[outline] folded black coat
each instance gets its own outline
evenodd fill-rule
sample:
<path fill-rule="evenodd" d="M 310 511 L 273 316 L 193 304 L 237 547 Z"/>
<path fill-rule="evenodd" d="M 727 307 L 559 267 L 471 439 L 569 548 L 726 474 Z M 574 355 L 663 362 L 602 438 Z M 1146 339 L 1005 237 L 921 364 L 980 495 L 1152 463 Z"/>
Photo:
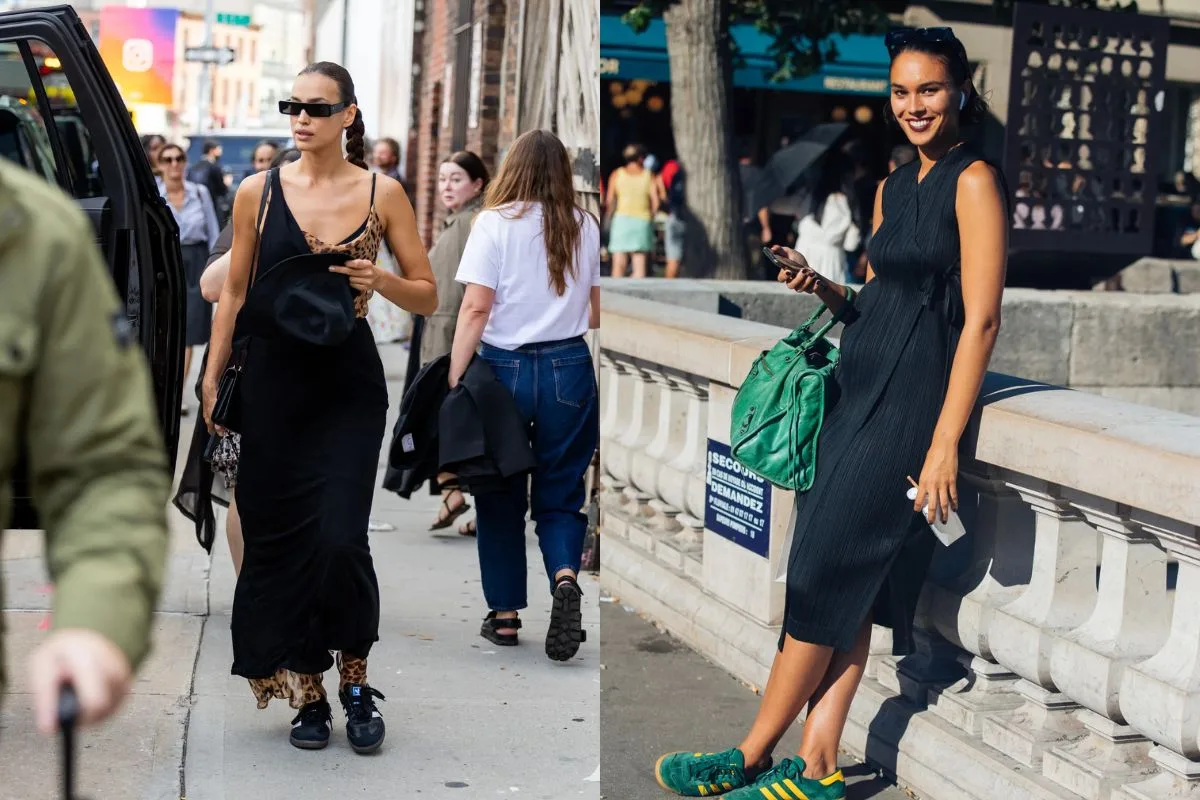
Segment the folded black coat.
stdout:
<path fill-rule="evenodd" d="M 537 466 L 530 442 L 530 426 L 523 418 L 510 391 L 498 380 L 486 360 L 476 357 L 472 361 L 458 385 L 448 393 L 439 411 L 439 470 L 455 474 L 464 491 L 480 494 L 503 490 L 513 481 L 522 481 Z"/>
<path fill-rule="evenodd" d="M 449 355 L 444 355 L 428 363 L 410 378 L 406 378 L 406 388 L 392 435 L 383 487 L 407 499 L 423 484 L 435 478 L 438 471 L 438 412 L 448 392 Z"/>
<path fill-rule="evenodd" d="M 497 379 L 485 359 L 474 358 L 455 390 L 448 389 L 449 356 L 442 356 L 424 366 L 411 382 L 404 396 L 389 449 L 388 469 L 383 486 L 406 498 L 442 471 L 456 473 L 463 490 L 476 494 L 502 490 L 513 480 L 522 480 L 536 465 L 529 439 L 529 431 L 511 394 Z"/>

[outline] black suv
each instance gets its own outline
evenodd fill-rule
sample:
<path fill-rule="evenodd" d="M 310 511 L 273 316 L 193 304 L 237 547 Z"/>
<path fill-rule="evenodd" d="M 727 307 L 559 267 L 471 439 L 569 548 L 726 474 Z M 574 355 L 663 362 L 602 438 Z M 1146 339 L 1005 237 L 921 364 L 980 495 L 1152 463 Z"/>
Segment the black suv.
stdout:
<path fill-rule="evenodd" d="M 173 468 L 179 436 L 185 315 L 185 285 L 177 226 L 167 204 L 162 200 L 129 113 L 85 26 L 70 5 L 0 13 L 0 139 L 3 155 L 48 178 L 74 197 L 93 222 L 96 237 L 150 366 L 159 416 Z M 37 528 L 22 471 L 18 464 L 14 516 L 9 525 L 0 519 L 0 527 Z"/>

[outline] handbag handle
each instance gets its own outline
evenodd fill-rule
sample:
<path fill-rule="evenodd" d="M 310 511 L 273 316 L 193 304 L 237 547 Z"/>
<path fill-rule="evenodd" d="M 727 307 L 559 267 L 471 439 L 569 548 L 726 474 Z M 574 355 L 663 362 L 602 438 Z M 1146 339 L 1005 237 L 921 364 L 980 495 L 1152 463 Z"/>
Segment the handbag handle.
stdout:
<path fill-rule="evenodd" d="M 845 286 L 846 293 L 844 301 L 838 312 L 824 325 L 814 333 L 809 330 L 829 307 L 823 302 L 810 316 L 805 322 L 794 330 L 786 337 L 786 341 L 800 349 L 806 349 L 829 333 L 833 328 L 844 316 L 854 301 L 857 294 L 851 287 Z"/>

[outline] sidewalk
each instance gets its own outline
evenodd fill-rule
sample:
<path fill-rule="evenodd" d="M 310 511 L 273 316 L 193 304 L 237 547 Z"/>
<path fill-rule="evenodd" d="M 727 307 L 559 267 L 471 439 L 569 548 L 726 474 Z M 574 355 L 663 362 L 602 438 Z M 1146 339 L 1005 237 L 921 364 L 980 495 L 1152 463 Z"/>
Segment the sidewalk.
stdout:
<path fill-rule="evenodd" d="M 370 657 L 371 683 L 389 698 L 378 704 L 388 723 L 388 739 L 378 755 L 355 755 L 345 742 L 344 718 L 336 700 L 334 734 L 327 750 L 306 753 L 290 746 L 286 737 L 293 711 L 277 700 L 260 712 L 245 681 L 228 675 L 231 658 L 229 624 L 234 578 L 221 526 L 211 562 L 195 542 L 190 524 L 174 511 L 171 567 L 156 623 L 155 651 L 139 675 L 134 694 L 118 718 L 81 736 L 80 793 L 89 800 L 274 800 L 278 798 L 464 798 L 469 796 L 598 799 L 599 697 L 599 640 L 598 581 L 583 575 L 585 625 L 590 639 L 570 663 L 549 662 L 541 648 L 550 599 L 533 533 L 529 535 L 530 599 L 520 648 L 497 648 L 477 635 L 484 607 L 474 540 L 458 536 L 454 528 L 437 537 L 426 531 L 440 501 L 424 493 L 407 501 L 377 488 L 373 519 L 394 525 L 397 530 L 370 534 L 382 598 L 380 638 Z M 3 547 L 10 692 L 0 702 L 0 800 L 57 800 L 58 747 L 33 733 L 25 688 L 24 655 L 37 639 L 49 596 L 41 592 L 40 534 L 9 533 Z M 383 347 L 394 413 L 399 404 L 406 350 Z M 335 672 L 325 682 L 336 687 Z"/>
<path fill-rule="evenodd" d="M 601 789 L 604 800 L 664 800 L 674 796 L 659 788 L 652 771 L 657 758 L 665 752 L 692 749 L 712 753 L 734 746 L 753 720 L 760 700 L 757 694 L 681 642 L 664 633 L 611 596 L 602 602 L 602 701 L 604 710 L 601 737 L 605 765 Z M 909 800 L 909 794 L 877 776 L 872 768 L 843 756 L 840 762 L 847 779 L 847 800 Z M 800 741 L 801 725 L 792 726 L 777 749 L 777 757 L 795 753 Z"/>

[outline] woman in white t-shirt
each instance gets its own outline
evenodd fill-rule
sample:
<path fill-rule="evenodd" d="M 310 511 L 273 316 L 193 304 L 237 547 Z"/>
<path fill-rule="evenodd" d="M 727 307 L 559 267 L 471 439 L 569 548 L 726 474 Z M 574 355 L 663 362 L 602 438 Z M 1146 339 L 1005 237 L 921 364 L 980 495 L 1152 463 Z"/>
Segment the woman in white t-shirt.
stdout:
<path fill-rule="evenodd" d="M 460 262 L 456 280 L 466 285 L 451 354 L 450 385 L 455 387 L 477 350 L 511 392 L 531 431 L 537 465 L 528 488 L 523 480 L 506 491 L 477 495 L 477 536 L 484 594 L 490 609 L 480 634 L 497 645 L 517 645 L 518 611 L 527 606 L 525 519 L 530 506 L 554 600 L 545 648 L 550 659 L 564 661 L 574 656 L 584 638 L 581 620 L 581 591 L 577 581 L 586 529 L 584 477 L 600 440 L 594 365 L 584 334 L 599 325 L 599 226 L 596 219 L 577 204 L 569 155 L 552 133 L 538 130 L 525 133 L 514 142 L 487 191 L 483 209 L 476 218 Z"/>

